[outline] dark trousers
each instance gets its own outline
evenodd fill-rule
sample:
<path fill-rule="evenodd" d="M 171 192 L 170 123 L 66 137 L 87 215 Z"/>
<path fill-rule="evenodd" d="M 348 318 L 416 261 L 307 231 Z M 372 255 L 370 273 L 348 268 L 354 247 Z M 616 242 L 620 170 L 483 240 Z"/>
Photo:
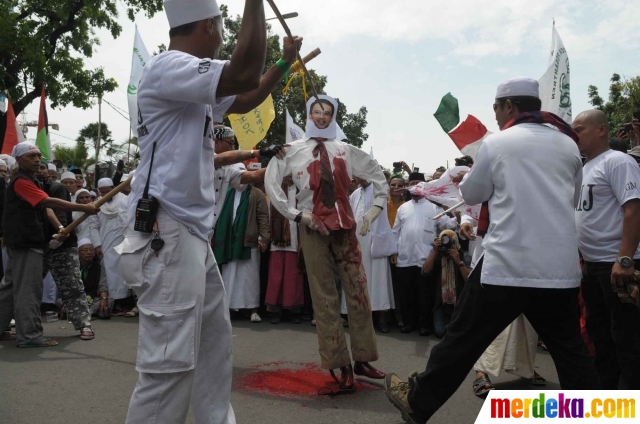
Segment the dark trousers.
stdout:
<path fill-rule="evenodd" d="M 478 358 L 501 332 L 523 312 L 543 341 L 544 340 L 555 363 L 562 389 L 599 389 L 597 374 L 580 333 L 578 302 L 578 289 L 551 289 L 481 285 L 480 280 L 482 265 L 481 260 L 472 273 L 462 292 L 443 340 L 433 348 L 425 371 L 416 378 L 416 384 L 409 394 L 409 402 L 413 410 L 426 421 L 448 400 L 462 383 Z"/>
<path fill-rule="evenodd" d="M 601 263 L 585 262 L 585 274 L 582 286 L 583 297 L 587 311 L 586 324 L 588 332 L 593 341 L 595 348 L 595 364 L 602 388 L 608 390 L 624 389 L 631 390 L 640 390 L 640 309 L 632 304 L 625 304 L 621 302 L 611 286 L 610 279 L 613 263 Z"/>
<path fill-rule="evenodd" d="M 395 318 L 397 322 L 404 322 L 403 314 L 403 310 L 402 303 L 403 303 L 401 281 L 398 274 L 398 269 L 396 265 L 392 264 L 390 265 L 391 269 L 392 281 L 393 293 L 395 301 Z"/>
<path fill-rule="evenodd" d="M 434 305 L 434 289 L 430 277 L 421 275 L 421 267 L 413 266 L 408 267 L 397 267 L 396 270 L 401 289 L 402 307 L 402 313 L 405 326 L 417 328 L 433 328 L 433 318 L 432 313 Z"/>

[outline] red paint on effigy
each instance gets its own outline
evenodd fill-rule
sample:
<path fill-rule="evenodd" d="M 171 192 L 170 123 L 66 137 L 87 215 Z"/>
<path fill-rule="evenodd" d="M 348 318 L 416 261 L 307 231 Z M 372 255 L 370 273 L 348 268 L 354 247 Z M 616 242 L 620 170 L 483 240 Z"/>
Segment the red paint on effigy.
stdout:
<path fill-rule="evenodd" d="M 332 379 L 327 370 L 323 370 L 313 363 L 306 364 L 286 363 L 279 362 L 275 363 L 262 364 L 252 367 L 256 371 L 250 371 L 235 381 L 235 388 L 241 391 L 258 393 L 282 398 L 316 396 L 321 388 L 327 387 L 335 392 L 339 391 L 338 384 Z M 374 390 L 379 388 L 364 382 L 356 381 L 356 391 L 363 391 Z M 341 372 L 336 369 L 338 378 Z M 274 368 L 267 370 L 262 368 Z"/>

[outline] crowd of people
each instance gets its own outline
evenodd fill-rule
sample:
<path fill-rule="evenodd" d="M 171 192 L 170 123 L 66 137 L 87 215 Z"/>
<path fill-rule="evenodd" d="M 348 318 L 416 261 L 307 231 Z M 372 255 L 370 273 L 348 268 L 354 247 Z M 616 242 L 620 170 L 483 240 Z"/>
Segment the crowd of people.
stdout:
<path fill-rule="evenodd" d="M 308 99 L 306 137 L 287 145 L 240 152 L 233 130 L 219 123 L 226 113 L 245 113 L 260 104 L 294 62 L 303 39 L 285 36 L 282 58 L 263 75 L 266 35 L 262 2 L 247 2 L 238 42 L 230 62 L 202 59 L 217 56 L 221 42 L 221 13 L 215 1 L 197 0 L 186 10 L 178 0 L 166 0 L 165 7 L 171 28 L 169 50 L 147 63 L 138 92 L 140 164 L 129 180 L 121 162 L 115 174 L 88 186 L 81 170 L 61 170 L 43 161 L 37 146 L 22 142 L 0 162 L 4 277 L 0 286 L 0 336 L 22 348 L 57 346 L 57 342 L 43 335 L 42 315 L 58 314 L 71 322 L 83 340 L 95 339 L 91 318 L 141 317 L 136 368 L 140 376 L 131 400 L 127 422 L 144 422 L 150 416 L 164 417 L 165 422 L 184 422 L 191 401 L 197 422 L 236 422 L 229 401 L 231 385 L 231 316 L 235 319 L 316 324 L 322 367 L 330 371 L 341 391 L 355 391 L 354 374 L 386 381 L 387 395 L 409 423 L 425 423 L 455 391 L 473 366 L 476 376 L 472 389 L 481 398 L 494 388 L 489 377 L 508 371 L 539 387 L 547 381 L 533 369 L 538 344 L 548 347 L 557 368 L 561 386 L 566 389 L 638 389 L 640 380 L 640 302 L 634 270 L 640 270 L 640 147 L 627 152 L 630 141 L 640 140 L 640 122 L 633 118 L 629 131 L 610 143 L 606 114 L 594 109 L 577 115 L 571 127 L 555 115 L 541 111 L 537 80 L 514 78 L 499 85 L 493 108 L 501 131 L 484 141 L 476 157 L 456 158 L 456 165 L 467 167 L 452 176 L 444 166 L 427 175 L 401 161 L 389 173 L 365 152 L 337 139 L 337 100 L 325 95 Z M 396 331 L 443 339 L 433 350 L 425 372 L 412 374 L 406 382 L 369 364 L 379 358 L 374 328 L 380 333 Z M 446 176 L 458 187 L 466 205 L 483 205 L 478 217 L 451 210 L 424 195 L 430 183 Z M 71 233 L 65 229 L 84 214 L 90 215 Z M 348 349 L 343 326 L 350 329 L 351 345 Z"/>

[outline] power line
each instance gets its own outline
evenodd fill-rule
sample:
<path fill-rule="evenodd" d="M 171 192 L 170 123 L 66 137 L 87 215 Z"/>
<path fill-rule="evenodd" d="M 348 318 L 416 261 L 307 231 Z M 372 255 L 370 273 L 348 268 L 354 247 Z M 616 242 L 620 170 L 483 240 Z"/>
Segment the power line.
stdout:
<path fill-rule="evenodd" d="M 109 106 L 117 113 L 121 116 L 128 121 L 131 119 L 121 113 L 115 106 L 103 98 L 102 100 Z"/>
<path fill-rule="evenodd" d="M 74 141 L 78 141 L 77 140 L 63 135 L 52 131 L 49 131 L 49 133 L 69 140 L 76 142 Z"/>

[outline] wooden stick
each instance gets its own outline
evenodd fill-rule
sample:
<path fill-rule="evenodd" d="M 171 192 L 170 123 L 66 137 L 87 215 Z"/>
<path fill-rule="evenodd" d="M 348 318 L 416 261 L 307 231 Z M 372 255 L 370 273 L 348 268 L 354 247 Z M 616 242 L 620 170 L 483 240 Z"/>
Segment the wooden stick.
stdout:
<path fill-rule="evenodd" d="M 309 62 L 319 55 L 320 53 L 321 55 L 321 51 L 318 47 L 311 52 L 309 54 L 302 58 L 302 62 L 298 60 L 291 66 L 290 70 L 290 74 L 298 71 L 303 68 L 301 64 L 303 63 L 305 64 Z"/>
<path fill-rule="evenodd" d="M 465 204 L 464 200 L 462 201 L 450 208 L 439 214 L 434 217 L 433 220 L 436 220 L 448 213 L 453 211 L 458 208 L 464 205 Z"/>
<path fill-rule="evenodd" d="M 275 4 L 273 0 L 267 0 L 267 1 L 276 15 L 286 33 L 289 38 L 293 41 L 293 37 L 291 32 L 287 24 L 279 10 Z M 310 74 L 309 73 L 299 52 L 297 52 L 297 57 L 298 61 L 300 61 L 305 74 L 309 81 L 313 91 L 313 93 L 321 107 L 323 111 L 324 108 L 320 100 Z"/>
<path fill-rule="evenodd" d="M 128 179 L 121 183 L 107 194 L 95 203 L 96 207 L 100 208 L 103 205 L 110 200 L 117 194 L 127 187 L 129 187 L 133 178 L 133 175 L 128 178 Z M 69 235 L 76 227 L 87 219 L 90 215 L 85 213 L 62 230 L 65 235 Z"/>

